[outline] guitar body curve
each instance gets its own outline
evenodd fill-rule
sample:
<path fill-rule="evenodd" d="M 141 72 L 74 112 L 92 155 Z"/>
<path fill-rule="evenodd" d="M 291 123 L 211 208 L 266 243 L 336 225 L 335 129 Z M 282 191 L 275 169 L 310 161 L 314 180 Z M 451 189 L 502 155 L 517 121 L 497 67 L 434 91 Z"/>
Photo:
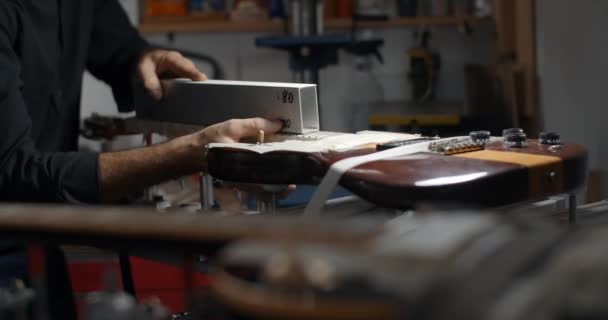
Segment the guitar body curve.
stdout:
<path fill-rule="evenodd" d="M 366 163 L 349 170 L 341 177 L 340 184 L 358 196 L 378 205 L 391 208 L 408 208 L 417 203 L 437 203 L 487 207 L 494 207 L 536 200 L 544 197 L 570 192 L 583 186 L 586 176 L 587 152 L 581 146 L 574 144 L 564 144 L 556 146 L 542 145 L 536 140 L 529 140 L 527 148 L 506 148 L 501 141 L 489 142 L 482 150 L 453 155 L 445 155 L 428 152 L 422 152 L 409 155 Z M 233 182 L 267 184 L 317 184 L 333 164 L 341 160 L 375 152 L 375 148 L 366 147 L 342 152 L 335 151 L 311 153 L 276 151 L 261 154 L 253 151 L 234 148 L 213 148 L 208 151 L 209 174 L 217 178 Z"/>

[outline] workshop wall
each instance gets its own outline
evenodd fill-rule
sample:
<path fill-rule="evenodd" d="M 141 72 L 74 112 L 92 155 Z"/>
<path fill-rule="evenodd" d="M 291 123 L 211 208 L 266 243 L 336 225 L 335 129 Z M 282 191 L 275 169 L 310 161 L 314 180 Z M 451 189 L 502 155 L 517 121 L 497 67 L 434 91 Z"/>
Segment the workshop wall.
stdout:
<path fill-rule="evenodd" d="M 538 0 L 537 6 L 538 48 L 541 104 L 543 112 L 545 127 L 562 133 L 563 139 L 583 144 L 590 152 L 590 167 L 602 169 L 604 177 L 604 186 L 608 185 L 606 174 L 608 159 L 608 132 L 606 128 L 606 120 L 608 115 L 606 78 L 608 70 L 608 44 L 605 40 L 605 31 L 608 27 L 608 2 L 603 0 Z M 608 194 L 605 190 L 604 197 Z"/>
<path fill-rule="evenodd" d="M 254 39 L 263 34 L 257 33 L 234 33 L 206 34 L 177 34 L 171 45 L 181 48 L 192 50 L 210 55 L 218 60 L 225 70 L 227 78 L 235 80 L 276 81 L 292 81 L 292 75 L 288 68 L 288 58 L 286 53 L 254 47 Z M 438 90 L 438 99 L 442 101 L 461 102 L 465 101 L 464 76 L 464 67 L 466 63 L 491 63 L 494 59 L 493 37 L 491 27 L 486 26 L 475 29 L 474 35 L 469 36 L 460 32 L 454 27 L 437 27 L 433 33 L 433 45 L 442 56 L 442 66 Z M 352 114 L 351 109 L 345 103 L 349 94 L 357 94 L 348 90 L 354 71 L 354 58 L 348 54 L 341 53 L 339 65 L 323 69 L 320 76 L 320 104 L 322 111 L 322 129 L 327 130 L 350 131 L 350 121 L 347 115 Z M 413 45 L 412 29 L 394 28 L 379 31 L 387 43 L 382 50 L 385 61 L 385 65 L 375 64 L 374 73 L 384 90 L 385 99 L 390 101 L 410 99 L 407 78 L 407 63 L 406 50 Z M 83 95 L 83 117 L 94 112 L 109 114 L 115 113 L 115 108 L 109 90 L 87 75 Z M 169 45 L 166 35 L 153 35 L 146 38 L 154 44 Z M 208 66 L 201 64 L 202 69 L 210 72 Z"/>
<path fill-rule="evenodd" d="M 227 78 L 235 80 L 280 81 L 292 81 L 292 76 L 288 68 L 288 58 L 286 53 L 254 47 L 254 38 L 265 35 L 261 33 L 212 33 L 189 34 L 177 34 L 171 45 L 207 54 L 217 59 L 226 71 Z M 431 44 L 442 56 L 442 66 L 438 88 L 438 100 L 463 103 L 465 99 L 464 78 L 464 66 L 468 63 L 490 63 L 494 62 L 494 31 L 490 24 L 475 27 L 471 36 L 461 32 L 454 26 L 441 26 L 433 28 Z M 345 102 L 349 95 L 357 93 L 348 91 L 354 71 L 354 58 L 347 54 L 341 53 L 340 65 L 323 69 L 320 76 L 320 105 L 322 112 L 322 130 L 350 131 L 352 110 Z M 387 42 L 382 50 L 385 60 L 385 65 L 376 64 L 373 72 L 383 88 L 385 99 L 390 101 L 409 100 L 409 89 L 407 81 L 408 61 L 406 55 L 407 49 L 414 45 L 413 28 L 389 28 L 376 30 Z M 116 114 L 116 109 L 110 91 L 102 84 L 94 79 L 90 75 L 86 75 L 82 103 L 83 107 L 82 116 L 86 118 L 92 111 L 104 114 Z M 146 37 L 151 43 L 169 45 L 166 35 L 159 34 Z M 132 0 L 121 0 L 135 22 L 136 11 Z M 208 71 L 208 67 L 201 64 L 202 69 Z"/>
<path fill-rule="evenodd" d="M 292 75 L 288 68 L 288 58 L 286 53 L 264 48 L 256 48 L 253 40 L 261 34 L 187 34 L 177 35 L 173 45 L 180 48 L 185 48 L 205 53 L 217 58 L 226 70 L 226 74 L 229 79 L 260 81 L 292 81 Z M 465 101 L 464 80 L 464 63 L 480 63 L 493 61 L 493 41 L 490 34 L 482 29 L 472 37 L 458 32 L 455 27 L 436 28 L 432 44 L 442 56 L 443 62 L 438 90 L 439 101 Z M 349 90 L 354 71 L 354 57 L 343 52 L 340 56 L 340 64 L 322 70 L 320 76 L 320 105 L 323 121 L 322 126 L 323 130 L 351 131 L 349 116 L 354 113 L 352 109 L 345 104 L 351 94 L 358 94 Z M 378 32 L 387 41 L 382 53 L 385 59 L 385 64 L 374 63 L 374 75 L 384 90 L 385 99 L 390 101 L 410 99 L 406 76 L 408 66 L 405 51 L 413 45 L 412 29 L 385 29 Z M 166 36 L 161 35 L 147 37 L 153 43 L 167 44 Z"/>

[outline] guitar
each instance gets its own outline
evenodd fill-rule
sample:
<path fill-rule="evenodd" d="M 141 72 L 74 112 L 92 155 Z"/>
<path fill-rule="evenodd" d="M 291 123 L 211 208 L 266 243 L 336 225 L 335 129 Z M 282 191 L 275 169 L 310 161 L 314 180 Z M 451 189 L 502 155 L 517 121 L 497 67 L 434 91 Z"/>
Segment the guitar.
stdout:
<path fill-rule="evenodd" d="M 536 200 L 553 195 L 567 193 L 582 187 L 586 177 L 587 153 L 583 147 L 569 143 L 561 143 L 559 136 L 541 140 L 526 139 L 518 141 L 521 137 L 515 134 L 513 142 L 497 138 L 488 139 L 486 143 L 477 144 L 464 138 L 442 140 L 435 143 L 421 137 L 408 135 L 392 137 L 406 144 L 425 143 L 434 147 L 403 155 L 364 163 L 349 170 L 341 176 L 340 184 L 358 196 L 378 205 L 391 208 L 408 208 L 418 203 L 438 203 L 490 207 L 494 207 Z M 283 141 L 260 144 L 210 144 L 207 156 L 210 175 L 231 182 L 266 184 L 318 184 L 332 166 L 342 160 L 377 153 L 377 146 L 385 146 L 391 136 L 384 136 L 376 141 L 364 139 L 357 143 L 357 135 L 346 135 L 343 140 L 349 141 L 349 148 L 336 148 L 331 143 L 322 148 L 317 145 L 307 149 L 302 137 L 296 137 L 297 142 L 294 147 L 293 138 L 286 137 Z M 438 142 L 443 149 L 438 153 Z"/>
<path fill-rule="evenodd" d="M 164 135 L 170 137 L 177 137 L 202 130 L 204 126 L 176 123 L 139 119 L 134 117 L 126 118 L 99 115 L 94 112 L 91 116 L 84 119 L 80 133 L 85 138 L 93 140 L 111 140 L 119 136 L 139 134 L 150 134 L 155 133 Z"/>
<path fill-rule="evenodd" d="M 400 157 L 369 162 L 348 171 L 340 180 L 341 185 L 360 197 L 378 205 L 391 208 L 408 208 L 417 203 L 428 202 L 493 207 L 537 200 L 553 195 L 567 193 L 583 186 L 587 172 L 587 151 L 577 144 L 561 143 L 558 136 L 550 141 L 526 139 L 520 147 L 509 147 L 500 139 L 495 139 L 483 145 L 483 150 L 465 150 L 461 153 L 446 155 L 436 152 L 421 152 Z M 403 141 L 424 142 L 429 140 L 416 135 L 364 132 L 360 134 L 347 134 L 318 132 L 304 135 L 278 135 L 262 145 L 250 144 L 211 144 L 207 154 L 209 172 L 212 176 L 229 182 L 267 184 L 318 184 L 333 164 L 345 159 L 372 154 L 377 151 L 377 146 L 395 140 Z M 90 132 L 96 132 L 96 136 L 111 138 L 116 135 L 140 132 L 149 133 L 156 132 L 171 136 L 177 136 L 197 131 L 203 127 L 135 119 L 108 119 L 93 117 L 84 123 Z"/>

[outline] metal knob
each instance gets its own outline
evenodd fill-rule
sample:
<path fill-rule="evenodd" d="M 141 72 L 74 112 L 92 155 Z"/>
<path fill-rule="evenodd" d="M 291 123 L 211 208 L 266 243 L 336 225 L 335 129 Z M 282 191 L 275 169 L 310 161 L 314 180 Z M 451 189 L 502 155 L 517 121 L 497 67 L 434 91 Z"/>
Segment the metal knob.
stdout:
<path fill-rule="evenodd" d="M 491 135 L 490 131 L 473 131 L 469 133 L 470 138 L 475 142 L 484 143 L 485 143 L 489 142 Z"/>
<path fill-rule="evenodd" d="M 505 136 L 504 139 L 504 145 L 509 148 L 520 148 L 527 147 L 527 138 L 526 134 L 522 132 L 523 133 L 511 133 Z"/>
<path fill-rule="evenodd" d="M 513 134 L 517 134 L 524 133 L 524 130 L 520 128 L 510 128 L 508 129 L 504 129 L 502 134 L 503 138 L 506 138 L 507 135 Z"/>
<path fill-rule="evenodd" d="M 553 132 L 541 132 L 539 136 L 540 143 L 544 145 L 560 145 L 561 143 L 561 137 L 559 133 Z"/>

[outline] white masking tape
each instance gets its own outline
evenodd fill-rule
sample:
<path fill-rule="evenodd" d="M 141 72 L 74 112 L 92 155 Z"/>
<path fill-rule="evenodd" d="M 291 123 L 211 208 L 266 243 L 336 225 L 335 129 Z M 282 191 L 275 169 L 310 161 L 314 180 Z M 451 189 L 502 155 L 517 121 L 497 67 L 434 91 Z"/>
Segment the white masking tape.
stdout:
<path fill-rule="evenodd" d="M 394 148 L 366 155 L 344 159 L 336 162 L 330 166 L 327 173 L 323 179 L 304 212 L 304 216 L 316 215 L 321 214 L 324 205 L 328 198 L 335 189 L 344 173 L 356 167 L 367 163 L 421 152 L 428 151 L 429 143 L 441 140 L 435 140 L 431 141 L 426 141 L 404 146 Z"/>
<path fill-rule="evenodd" d="M 330 166 L 327 173 L 321 182 L 316 192 L 304 211 L 304 216 L 319 215 L 322 213 L 323 206 L 331 194 L 337 186 L 341 178 L 347 171 L 364 164 L 375 161 L 386 160 L 392 158 L 409 155 L 421 152 L 428 151 L 429 145 L 432 143 L 454 140 L 454 139 L 469 138 L 466 136 L 454 137 L 421 142 L 409 145 L 394 148 L 361 156 L 348 158 L 337 162 Z M 502 140 L 502 138 L 491 137 L 490 142 Z"/>

